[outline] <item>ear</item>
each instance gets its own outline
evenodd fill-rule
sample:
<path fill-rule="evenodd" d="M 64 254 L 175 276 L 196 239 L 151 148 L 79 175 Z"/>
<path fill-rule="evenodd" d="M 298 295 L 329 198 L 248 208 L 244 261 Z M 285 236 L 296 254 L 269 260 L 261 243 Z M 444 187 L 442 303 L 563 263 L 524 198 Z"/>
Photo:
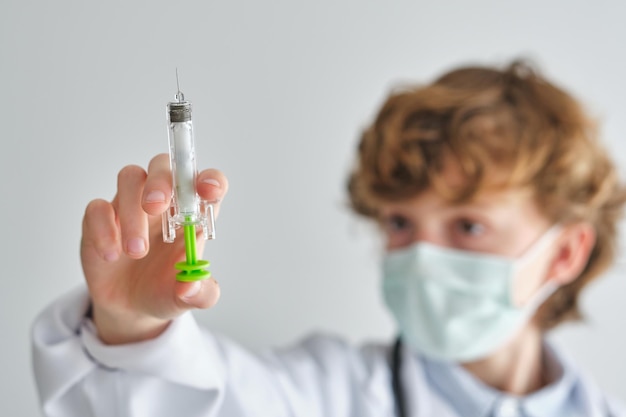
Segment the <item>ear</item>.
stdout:
<path fill-rule="evenodd" d="M 564 285 L 570 283 L 578 277 L 586 265 L 592 250 L 595 244 L 596 235 L 595 230 L 592 225 L 586 222 L 578 222 L 564 226 L 561 235 L 557 241 L 557 245 L 554 257 L 547 274 L 547 278 L 555 282 L 560 285 Z"/>

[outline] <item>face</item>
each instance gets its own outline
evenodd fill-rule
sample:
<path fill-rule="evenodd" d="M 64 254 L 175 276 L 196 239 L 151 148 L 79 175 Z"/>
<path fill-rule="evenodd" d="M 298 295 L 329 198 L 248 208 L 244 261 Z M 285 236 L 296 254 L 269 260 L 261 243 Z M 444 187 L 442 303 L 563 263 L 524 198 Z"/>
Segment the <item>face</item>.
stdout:
<path fill-rule="evenodd" d="M 540 212 L 529 190 L 509 189 L 508 190 L 480 193 L 471 201 L 458 204 L 451 203 L 430 189 L 411 200 L 394 203 L 386 203 L 381 206 L 379 221 L 385 237 L 387 251 L 405 248 L 417 242 L 426 242 L 448 248 L 499 255 L 511 258 L 518 258 L 551 227 L 551 223 Z M 532 296 L 545 280 L 550 260 L 556 250 L 551 247 L 523 266 L 515 282 L 512 296 L 515 303 L 521 306 Z"/>
<path fill-rule="evenodd" d="M 480 194 L 471 201 L 459 204 L 450 203 L 430 189 L 411 200 L 382 205 L 380 221 L 386 240 L 388 250 L 401 249 L 419 241 L 424 241 L 441 246 L 463 250 L 491 253 L 511 257 L 519 257 L 542 232 L 549 228 L 550 223 L 538 210 L 529 192 L 520 190 L 510 190 Z"/>

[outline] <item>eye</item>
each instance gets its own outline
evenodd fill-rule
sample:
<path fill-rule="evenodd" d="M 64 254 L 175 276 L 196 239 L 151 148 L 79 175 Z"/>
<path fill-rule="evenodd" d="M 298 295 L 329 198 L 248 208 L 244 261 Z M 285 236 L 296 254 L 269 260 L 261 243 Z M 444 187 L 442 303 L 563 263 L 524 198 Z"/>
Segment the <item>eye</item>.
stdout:
<path fill-rule="evenodd" d="M 412 240 L 414 226 L 412 221 L 408 217 L 397 214 L 392 214 L 384 217 L 381 220 L 381 225 L 387 240 L 387 247 L 390 249 L 395 249 L 407 246 L 407 245 L 411 244 Z"/>
<path fill-rule="evenodd" d="M 407 230 L 409 229 L 411 225 L 409 219 L 401 215 L 391 215 L 384 219 L 384 226 L 387 231 L 392 232 L 397 232 Z"/>
<path fill-rule="evenodd" d="M 462 219 L 456 222 L 456 228 L 458 232 L 465 236 L 482 236 L 485 232 L 485 226 L 478 222 L 468 219 Z"/>

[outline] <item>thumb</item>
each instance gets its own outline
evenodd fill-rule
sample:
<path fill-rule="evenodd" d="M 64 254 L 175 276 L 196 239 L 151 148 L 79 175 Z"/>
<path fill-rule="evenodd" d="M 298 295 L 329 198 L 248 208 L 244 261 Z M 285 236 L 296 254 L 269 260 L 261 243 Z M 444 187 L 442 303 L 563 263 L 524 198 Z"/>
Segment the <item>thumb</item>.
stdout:
<path fill-rule="evenodd" d="M 176 282 L 175 292 L 179 302 L 183 308 L 195 308 L 204 309 L 212 307 L 218 302 L 220 295 L 220 290 L 218 282 L 212 278 L 193 282 Z"/>

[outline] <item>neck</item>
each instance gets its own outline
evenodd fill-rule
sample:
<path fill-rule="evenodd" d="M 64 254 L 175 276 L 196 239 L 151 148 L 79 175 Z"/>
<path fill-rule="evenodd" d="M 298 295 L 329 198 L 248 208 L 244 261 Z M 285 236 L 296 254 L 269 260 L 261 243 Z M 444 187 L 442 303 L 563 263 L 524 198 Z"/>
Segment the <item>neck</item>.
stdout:
<path fill-rule="evenodd" d="M 505 346 L 493 354 L 478 361 L 462 364 L 462 366 L 485 384 L 500 391 L 520 396 L 529 394 L 542 388 L 549 382 L 545 376 L 545 370 L 543 354 L 543 341 L 542 332 L 531 322 L 520 331 L 516 337 Z"/>

